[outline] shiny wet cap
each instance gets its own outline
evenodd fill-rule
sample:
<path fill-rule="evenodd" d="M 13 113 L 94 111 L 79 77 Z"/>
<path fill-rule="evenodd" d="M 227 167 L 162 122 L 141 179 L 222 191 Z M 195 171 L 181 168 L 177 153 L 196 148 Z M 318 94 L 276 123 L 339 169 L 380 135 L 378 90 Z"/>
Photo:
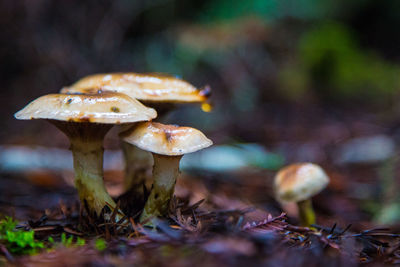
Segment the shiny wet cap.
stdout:
<path fill-rule="evenodd" d="M 68 87 L 62 88 L 61 93 L 95 93 L 99 91 L 112 91 L 126 94 L 131 97 L 146 102 L 160 102 L 179 103 L 202 102 L 206 101 L 211 92 L 211 88 L 207 86 L 200 90 L 184 80 L 169 76 L 153 74 L 123 73 L 111 73 L 107 74 L 96 74 L 85 77 Z"/>
<path fill-rule="evenodd" d="M 132 129 L 120 134 L 124 141 L 134 145 L 144 150 L 163 155 L 173 156 L 177 156 L 197 151 L 212 145 L 212 141 L 205 136 L 201 131 L 190 127 L 181 127 L 173 125 L 165 125 L 160 123 L 150 122 L 144 122 L 139 124 Z"/>
<path fill-rule="evenodd" d="M 158 115 L 154 109 L 146 107 L 138 101 L 123 94 L 108 92 L 99 94 L 51 94 L 40 97 L 30 103 L 24 108 L 14 115 L 16 119 L 24 120 L 37 119 L 44 119 L 77 122 L 86 122 L 108 124 L 132 123 L 139 121 L 147 121 L 154 118 Z"/>

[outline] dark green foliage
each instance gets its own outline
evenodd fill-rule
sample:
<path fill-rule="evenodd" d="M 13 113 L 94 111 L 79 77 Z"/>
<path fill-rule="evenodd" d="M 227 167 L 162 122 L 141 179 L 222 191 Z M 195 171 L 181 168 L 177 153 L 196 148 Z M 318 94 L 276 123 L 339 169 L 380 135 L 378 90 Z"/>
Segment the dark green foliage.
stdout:
<path fill-rule="evenodd" d="M 292 98 L 298 99 L 312 90 L 319 96 L 331 100 L 357 100 L 378 103 L 386 103 L 397 96 L 400 82 L 399 75 L 400 70 L 399 66 L 384 59 L 374 52 L 361 48 L 355 37 L 356 36 L 346 25 L 335 22 L 324 22 L 306 32 L 300 39 L 298 43 L 298 57 L 295 61 L 291 62 L 281 70 L 279 78 L 283 93 Z"/>
<path fill-rule="evenodd" d="M 373 98 L 378 97 L 392 97 L 398 90 L 399 79 L 398 76 L 400 69 L 396 66 L 384 60 L 377 55 L 369 51 L 364 51 L 360 49 L 351 32 L 343 25 L 336 23 L 329 23 L 320 26 L 304 35 L 300 42 L 300 55 L 303 66 L 308 70 L 314 83 L 318 83 L 319 90 L 332 90 L 331 95 L 348 98 L 361 97 Z"/>

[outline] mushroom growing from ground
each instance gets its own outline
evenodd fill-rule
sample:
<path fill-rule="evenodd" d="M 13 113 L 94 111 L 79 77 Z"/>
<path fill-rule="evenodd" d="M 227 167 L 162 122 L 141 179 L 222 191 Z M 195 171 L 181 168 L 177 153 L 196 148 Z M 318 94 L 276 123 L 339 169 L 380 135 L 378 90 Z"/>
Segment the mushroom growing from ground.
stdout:
<path fill-rule="evenodd" d="M 146 122 L 140 123 L 134 128 L 122 134 L 124 141 L 128 142 L 144 150 L 152 152 L 154 160 L 153 173 L 154 182 L 152 189 L 140 218 L 140 222 L 144 222 L 149 225 L 153 224 L 148 220 L 154 217 L 160 217 L 168 215 L 169 200 L 173 197 L 175 183 L 179 173 L 179 164 L 180 160 L 184 154 L 191 153 L 202 149 L 212 145 L 212 141 L 207 138 L 203 133 L 196 129 L 189 127 L 180 127 L 172 125 L 166 125 L 159 123 Z"/>
<path fill-rule="evenodd" d="M 274 187 L 277 200 L 282 203 L 293 202 L 297 202 L 301 226 L 309 226 L 315 223 L 315 214 L 312 206 L 311 197 L 312 197 L 322 191 L 329 183 L 329 178 L 321 167 L 312 163 L 297 163 L 285 167 L 278 172 L 274 180 Z"/>
<path fill-rule="evenodd" d="M 206 102 L 212 90 L 207 86 L 200 90 L 184 80 L 169 76 L 153 74 L 123 73 L 108 73 L 106 74 L 96 74 L 85 77 L 68 87 L 62 88 L 61 93 L 95 93 L 98 91 L 111 91 L 123 93 L 142 102 L 146 105 L 154 108 L 157 110 L 159 117 L 171 110 L 177 103 L 185 104 L 194 103 L 202 103 L 202 108 L 205 112 L 210 110 L 210 105 Z M 152 158 L 150 154 L 125 142 L 121 142 L 121 146 L 124 153 L 125 163 L 125 187 L 127 191 L 132 191 L 136 198 L 140 199 L 143 198 L 143 188 L 146 178 L 146 172 L 152 164 Z"/>
<path fill-rule="evenodd" d="M 47 120 L 53 124 L 59 129 L 66 134 L 70 141 L 74 161 L 75 183 L 82 204 L 86 205 L 90 213 L 100 215 L 103 207 L 107 205 L 112 211 L 117 206 L 106 190 L 103 181 L 103 141 L 104 137 L 114 124 L 120 124 L 131 123 L 139 121 L 147 121 L 154 118 L 158 115 L 154 109 L 146 107 L 138 101 L 123 94 L 115 93 L 103 93 L 90 95 L 60 94 L 51 94 L 40 97 L 30 103 L 24 108 L 15 114 L 15 118 L 22 120 L 41 119 Z"/>

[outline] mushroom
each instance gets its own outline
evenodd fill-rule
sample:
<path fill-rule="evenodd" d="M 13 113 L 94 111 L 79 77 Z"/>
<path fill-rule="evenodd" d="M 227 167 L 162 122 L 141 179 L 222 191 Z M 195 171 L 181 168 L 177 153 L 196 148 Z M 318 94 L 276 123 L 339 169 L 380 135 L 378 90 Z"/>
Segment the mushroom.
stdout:
<path fill-rule="evenodd" d="M 151 122 L 139 123 L 135 128 L 134 128 L 122 134 L 123 140 L 136 146 L 144 150 L 152 152 L 154 160 L 153 173 L 154 180 L 152 189 L 140 218 L 140 222 L 146 222 L 150 225 L 149 219 L 153 217 L 167 216 L 170 199 L 173 197 L 175 183 L 179 173 L 179 164 L 180 160 L 184 154 L 191 153 L 202 149 L 211 146 L 212 142 L 200 131 L 190 127 L 182 127 Z"/>
<path fill-rule="evenodd" d="M 186 81 L 173 77 L 164 75 L 129 73 L 109 73 L 107 74 L 96 74 L 85 77 L 68 87 L 64 87 L 61 91 L 61 93 L 92 93 L 97 90 L 118 92 L 123 93 L 131 97 L 139 100 L 151 106 L 151 104 L 168 103 L 204 103 L 210 95 L 211 91 L 210 87 L 206 86 L 201 90 L 198 89 Z"/>
<path fill-rule="evenodd" d="M 274 180 L 274 187 L 277 200 L 282 203 L 293 202 L 297 203 L 301 225 L 308 226 L 315 224 L 315 214 L 312 206 L 311 197 L 312 197 L 322 191 L 329 183 L 329 178 L 321 167 L 312 163 L 297 163 L 285 167 L 278 172 Z"/>
<path fill-rule="evenodd" d="M 154 109 L 146 107 L 138 101 L 123 94 L 115 93 L 103 93 L 90 95 L 60 94 L 51 94 L 40 97 L 30 103 L 24 108 L 14 115 L 16 119 L 24 120 L 39 119 L 43 119 L 47 120 L 53 124 L 69 138 L 74 161 L 75 183 L 80 199 L 84 205 L 87 205 L 89 212 L 92 214 L 100 215 L 103 207 L 107 205 L 112 211 L 117 206 L 106 190 L 103 181 L 103 141 L 104 137 L 114 124 L 120 124 L 131 123 L 139 121 L 147 121 L 154 118 L 158 115 Z"/>
<path fill-rule="evenodd" d="M 176 103 L 202 103 L 202 109 L 205 111 L 210 111 L 210 104 L 206 103 L 211 91 L 210 87 L 206 86 L 203 89 L 199 90 L 188 82 L 171 76 L 151 74 L 125 73 L 109 73 L 107 74 L 96 74 L 85 77 L 68 87 L 64 87 L 61 91 L 63 93 L 95 93 L 99 91 L 112 91 L 126 94 L 131 97 L 137 99 L 146 105 L 157 109 L 159 117 L 171 110 Z M 124 153 L 125 163 L 125 187 L 128 193 L 133 191 L 137 199 L 143 198 L 143 185 L 146 179 L 146 172 L 148 167 L 152 165 L 152 158 L 150 154 L 127 143 L 121 141 L 121 146 Z"/>

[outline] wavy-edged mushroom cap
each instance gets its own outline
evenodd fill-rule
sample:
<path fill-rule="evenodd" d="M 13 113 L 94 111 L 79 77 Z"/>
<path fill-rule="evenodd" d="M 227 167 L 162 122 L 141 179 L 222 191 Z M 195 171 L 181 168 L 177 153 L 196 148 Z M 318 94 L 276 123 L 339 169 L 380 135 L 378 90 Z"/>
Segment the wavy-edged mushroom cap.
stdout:
<path fill-rule="evenodd" d="M 61 90 L 61 93 L 95 93 L 99 90 L 108 91 L 112 91 L 126 94 L 131 97 L 142 101 L 151 102 L 174 102 L 178 103 L 191 102 L 205 102 L 209 96 L 211 91 L 207 85 L 203 90 L 199 90 L 186 81 L 173 77 L 169 76 L 150 74 L 124 73 L 110 73 L 108 74 L 97 74 L 88 76 L 78 81 L 72 85 Z"/>
<path fill-rule="evenodd" d="M 299 202 L 308 199 L 322 191 L 329 183 L 329 178 L 321 167 L 312 163 L 297 163 L 288 166 L 280 170 L 275 177 L 274 184 L 276 196 L 277 200 L 281 202 Z"/>
<path fill-rule="evenodd" d="M 173 156 L 177 156 L 197 151 L 212 145 L 212 141 L 205 136 L 201 131 L 190 127 L 182 127 L 171 125 L 165 125 L 160 123 L 150 122 L 144 122 L 139 124 L 131 130 L 123 133 L 122 137 L 124 141 L 134 145 L 144 150 L 163 155 Z"/>
<path fill-rule="evenodd" d="M 105 92 L 100 94 L 51 94 L 40 97 L 30 103 L 24 108 L 15 114 L 15 118 L 22 120 L 39 119 L 46 119 L 62 121 L 77 122 L 86 122 L 106 124 L 130 123 L 140 121 L 147 121 L 156 117 L 157 113 L 154 109 L 146 107 L 138 101 L 120 93 Z"/>

